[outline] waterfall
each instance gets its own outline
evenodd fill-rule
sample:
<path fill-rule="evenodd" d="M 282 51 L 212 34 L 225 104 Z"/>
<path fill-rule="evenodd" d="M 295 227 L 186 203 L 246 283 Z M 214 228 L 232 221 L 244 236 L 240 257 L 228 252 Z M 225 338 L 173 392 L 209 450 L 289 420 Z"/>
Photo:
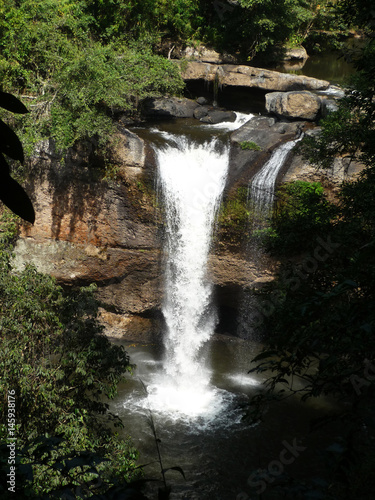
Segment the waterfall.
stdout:
<path fill-rule="evenodd" d="M 254 177 L 251 184 L 251 191 L 250 195 L 253 206 L 257 214 L 259 214 L 264 217 L 268 215 L 272 207 L 274 198 L 274 190 L 277 177 L 278 174 L 284 164 L 288 154 L 298 141 L 302 139 L 302 135 L 298 139 L 284 143 L 274 151 L 269 159 L 258 173 Z"/>
<path fill-rule="evenodd" d="M 169 134 L 162 134 L 169 140 L 168 144 L 157 150 L 158 180 L 165 212 L 166 229 L 165 244 L 165 296 L 162 310 L 166 322 L 164 378 L 149 388 L 149 399 L 154 409 L 171 410 L 191 415 L 200 415 L 212 410 L 215 398 L 210 387 L 210 372 L 202 357 L 202 348 L 213 332 L 217 319 L 212 304 L 212 286 L 207 275 L 207 263 L 215 218 L 225 183 L 228 168 L 229 148 L 215 139 L 203 144 L 194 143 L 183 136 Z"/>

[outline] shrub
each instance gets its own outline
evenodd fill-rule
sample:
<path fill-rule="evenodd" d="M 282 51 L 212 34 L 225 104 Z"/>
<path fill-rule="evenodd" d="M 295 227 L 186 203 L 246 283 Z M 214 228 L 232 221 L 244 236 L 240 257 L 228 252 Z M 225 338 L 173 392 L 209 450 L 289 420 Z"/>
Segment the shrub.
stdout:
<path fill-rule="evenodd" d="M 135 468 L 136 453 L 129 441 L 121 441 L 111 430 L 112 425 L 121 425 L 120 419 L 109 412 L 108 400 L 116 395 L 118 383 L 131 368 L 126 351 L 120 346 L 112 345 L 103 334 L 98 319 L 98 304 L 93 295 L 95 286 L 65 292 L 53 278 L 39 273 L 33 266 L 28 266 L 21 272 L 12 271 L 11 258 L 11 241 L 15 238 L 16 225 L 3 214 L 0 223 L 0 368 L 2 375 L 0 382 L 1 399 L 0 404 L 0 438 L 7 439 L 7 429 L 8 393 L 14 398 L 16 410 L 14 433 L 17 440 L 17 492 L 41 497 L 44 493 L 54 497 L 54 492 L 63 488 L 75 488 L 96 477 L 101 479 L 100 491 L 105 491 L 115 480 L 124 483 L 140 473 Z M 0 464 L 4 456 L 5 470 L 9 448 L 0 449 Z"/>

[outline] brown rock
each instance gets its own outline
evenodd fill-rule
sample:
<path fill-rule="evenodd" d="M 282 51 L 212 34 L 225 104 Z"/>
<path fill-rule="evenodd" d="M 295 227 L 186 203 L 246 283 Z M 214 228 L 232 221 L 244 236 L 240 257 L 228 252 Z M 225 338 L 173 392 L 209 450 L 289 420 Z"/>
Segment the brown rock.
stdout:
<path fill-rule="evenodd" d="M 225 64 L 220 66 L 207 63 L 192 61 L 183 63 L 181 71 L 182 76 L 185 81 L 196 80 L 213 81 L 218 77 L 220 85 L 228 85 L 262 89 L 269 91 L 318 90 L 324 90 L 328 88 L 330 84 L 326 81 L 304 76 L 283 73 L 249 66 Z"/>
<path fill-rule="evenodd" d="M 49 148 L 48 143 L 40 145 L 31 165 L 32 176 L 29 185 L 36 212 L 36 222 L 34 226 L 24 225 L 15 250 L 15 264 L 19 269 L 26 263 L 33 263 L 41 271 L 55 276 L 59 282 L 70 284 L 81 284 L 96 283 L 98 287 L 98 297 L 120 311 L 136 313 L 160 307 L 160 244 L 158 220 L 154 204 L 156 196 L 151 187 L 145 186 L 146 156 L 144 142 L 130 131 L 121 131 L 113 142 L 112 160 L 116 165 L 120 174 L 117 180 L 108 182 L 97 178 L 104 173 L 97 168 L 95 158 L 89 151 L 86 157 L 83 150 L 72 152 L 64 163 L 60 163 Z"/>
<path fill-rule="evenodd" d="M 247 185 L 252 178 L 268 159 L 273 150 L 284 142 L 293 139 L 300 134 L 305 122 L 277 122 L 274 117 L 256 117 L 231 134 L 231 141 L 236 147 L 232 148 L 230 162 L 230 166 L 226 186 L 226 192 L 237 187 Z M 261 150 L 241 150 L 241 143 L 246 141 L 254 142 Z"/>
<path fill-rule="evenodd" d="M 309 57 L 305 48 L 301 46 L 300 47 L 296 47 L 288 49 L 286 49 L 282 57 L 283 62 L 284 61 L 291 61 L 300 60 L 305 61 Z"/>
<path fill-rule="evenodd" d="M 274 114 L 279 117 L 296 119 L 313 121 L 318 117 L 321 107 L 321 99 L 316 95 L 310 92 L 304 91 L 294 91 L 292 92 L 274 92 L 266 94 L 266 110 L 269 112 Z"/>

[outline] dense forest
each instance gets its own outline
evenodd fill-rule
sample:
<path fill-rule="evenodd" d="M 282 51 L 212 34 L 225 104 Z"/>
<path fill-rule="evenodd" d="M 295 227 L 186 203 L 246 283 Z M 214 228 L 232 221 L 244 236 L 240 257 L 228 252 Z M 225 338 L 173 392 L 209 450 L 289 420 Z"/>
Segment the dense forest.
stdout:
<path fill-rule="evenodd" d="M 303 44 L 311 52 L 329 46 L 338 48 L 342 39 L 353 29 L 360 31 L 368 43 L 361 51 L 349 54 L 358 70 L 337 110 L 321 122 L 322 135 L 303 141 L 302 152 L 322 169 L 328 167 L 337 155 L 360 161 L 366 166 L 357 182 L 343 185 L 335 201 L 328 201 L 321 186 L 301 183 L 282 186 L 270 225 L 262 240 L 264 248 L 284 262 L 276 280 L 260 293 L 260 301 L 274 297 L 272 314 L 264 315 L 267 349 L 253 361 L 254 371 L 273 370 L 274 376 L 267 381 L 268 392 L 257 395 L 251 407 L 256 419 L 269 399 L 282 398 L 296 390 L 291 381 L 297 377 L 307 382 L 301 396 L 306 398 L 329 394 L 350 404 L 339 418 L 347 424 L 340 443 L 332 443 L 334 459 L 331 482 L 312 485 L 293 484 L 295 495 L 313 491 L 315 495 L 288 498 L 370 499 L 375 485 L 369 480 L 375 464 L 374 383 L 375 214 L 373 203 L 375 192 L 375 58 L 374 33 L 375 19 L 370 0 L 313 1 L 295 0 L 239 0 L 235 1 L 163 0 L 81 0 L 0 0 L 0 61 L 1 91 L 16 95 L 31 112 L 16 117 L 3 110 L 1 115 L 17 132 L 28 156 L 42 138 L 52 139 L 61 153 L 81 139 L 95 137 L 99 148 L 107 147 L 117 121 L 134 119 L 142 113 L 142 105 L 147 96 L 180 95 L 185 87 L 176 65 L 165 57 L 174 45 L 185 46 L 203 43 L 218 50 L 237 54 L 247 64 L 262 64 L 273 60 L 287 47 Z M 119 438 L 115 430 L 122 422 L 109 412 L 108 399 L 112 399 L 124 373 L 133 370 L 126 351 L 108 342 L 99 323 L 94 287 L 68 291 L 30 266 L 21 273 L 11 273 L 12 248 L 17 237 L 16 218 L 4 210 L 0 222 L 0 393 L 0 459 L 2 499 L 8 494 L 8 459 L 12 450 L 6 445 L 9 428 L 17 435 L 17 481 L 16 498 L 68 498 L 116 498 L 118 494 L 141 495 L 132 489 L 143 474 L 136 465 L 137 453 L 130 442 Z M 294 267 L 295 259 L 305 263 L 310 255 L 320 256 L 312 272 Z M 9 163 L 19 181 L 24 173 L 17 162 Z M 17 401 L 17 422 L 8 410 Z"/>
<path fill-rule="evenodd" d="M 44 137 L 53 138 L 58 149 L 65 149 L 81 138 L 97 136 L 102 147 L 110 136 L 114 121 L 125 115 L 131 117 L 139 113 L 145 97 L 182 92 L 184 84 L 175 65 L 164 57 L 173 46 L 197 45 L 203 43 L 219 50 L 237 54 L 245 62 L 269 60 L 285 47 L 303 43 L 313 50 L 317 50 L 327 37 L 331 45 L 340 44 L 340 38 L 349 32 L 348 24 L 331 2 L 296 0 L 241 0 L 237 2 L 184 0 L 164 1 L 80 1 L 28 0 L 19 2 L 4 0 L 0 6 L 0 70 L 2 90 L 20 95 L 31 114 L 22 118 L 22 138 L 26 152 L 30 153 L 37 142 Z"/>

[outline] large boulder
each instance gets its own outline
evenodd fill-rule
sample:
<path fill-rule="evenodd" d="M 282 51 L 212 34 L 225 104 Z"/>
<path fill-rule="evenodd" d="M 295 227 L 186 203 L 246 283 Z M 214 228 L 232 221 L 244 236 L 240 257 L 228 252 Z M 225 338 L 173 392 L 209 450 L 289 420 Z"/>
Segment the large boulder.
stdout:
<path fill-rule="evenodd" d="M 284 49 L 284 53 L 281 55 L 280 60 L 281 62 L 277 65 L 277 69 L 280 69 L 287 72 L 299 70 L 303 68 L 309 56 L 308 55 L 305 48 L 301 46 L 302 47 L 296 47 L 288 49 L 288 48 Z"/>
<path fill-rule="evenodd" d="M 181 52 L 181 57 L 185 59 L 204 62 L 215 64 L 221 64 L 225 63 L 234 64 L 238 62 L 236 56 L 226 53 L 220 53 L 212 49 L 210 49 L 202 45 L 196 47 L 187 47 Z"/>
<path fill-rule="evenodd" d="M 198 104 L 195 100 L 185 98 L 169 97 L 164 97 L 162 98 L 149 98 L 144 104 L 144 114 L 151 116 L 169 117 L 188 118 L 193 118 L 194 111 Z"/>
<path fill-rule="evenodd" d="M 147 100 L 144 106 L 144 114 L 163 117 L 184 118 L 191 118 L 193 117 L 205 123 L 216 124 L 225 121 L 235 121 L 236 115 L 234 112 L 212 106 L 205 105 L 201 105 L 198 101 L 185 98 L 167 97 L 163 97 L 161 98 L 155 98 Z M 199 102 L 206 103 L 205 98 L 199 98 Z"/>
<path fill-rule="evenodd" d="M 314 91 L 327 89 L 330 85 L 328 81 L 316 79 L 310 77 L 285 73 L 242 65 L 223 64 L 223 65 L 212 64 L 194 61 L 184 61 L 183 64 L 178 61 L 175 62 L 180 65 L 182 78 L 187 82 L 195 80 L 212 81 L 217 81 L 222 85 L 236 86 L 261 89 L 268 91 L 279 91 L 310 90 Z"/>
<path fill-rule="evenodd" d="M 231 134 L 231 141 L 233 145 L 240 145 L 245 142 L 254 142 L 259 148 L 259 150 L 250 151 L 250 153 L 259 154 L 263 152 L 269 152 L 282 143 L 293 138 L 299 134 L 304 124 L 303 122 L 281 122 L 272 117 L 259 116 L 252 119 Z"/>
<path fill-rule="evenodd" d="M 204 123 L 213 124 L 224 122 L 234 122 L 236 118 L 236 114 L 231 111 L 221 110 L 213 108 L 209 108 L 204 114 L 200 113 L 199 107 L 195 112 L 195 117 L 200 116 L 200 121 Z M 208 107 L 203 107 L 206 108 Z"/>
<path fill-rule="evenodd" d="M 321 100 L 319 96 L 307 91 L 294 91 L 292 92 L 274 92 L 266 94 L 266 110 L 270 113 L 272 113 L 279 117 L 283 118 L 315 121 L 319 115 L 321 108 Z"/>
<path fill-rule="evenodd" d="M 301 47 L 296 47 L 285 49 L 285 50 L 281 58 L 284 61 L 290 61 L 303 60 L 303 61 L 307 60 L 309 56 L 308 55 L 306 50 L 304 47 L 300 46 Z"/>

